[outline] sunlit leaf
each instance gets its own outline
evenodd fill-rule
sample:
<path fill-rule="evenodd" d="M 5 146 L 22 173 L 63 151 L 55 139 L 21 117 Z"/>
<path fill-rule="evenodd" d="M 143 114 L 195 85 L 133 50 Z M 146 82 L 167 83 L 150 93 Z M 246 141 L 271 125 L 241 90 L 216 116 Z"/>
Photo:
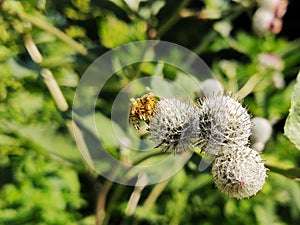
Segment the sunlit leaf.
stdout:
<path fill-rule="evenodd" d="M 75 122 L 79 124 L 80 128 L 81 126 L 85 132 L 89 132 L 90 133 L 85 135 L 93 136 L 93 138 L 99 139 L 104 148 L 110 151 L 110 153 L 116 156 L 117 156 L 117 150 L 120 146 L 120 140 L 127 138 L 123 130 L 115 123 L 100 113 L 96 113 L 94 117 L 94 115 L 90 115 L 82 117 L 79 117 L 75 114 L 73 114 L 73 118 Z"/>
<path fill-rule="evenodd" d="M 275 172 L 288 177 L 292 179 L 299 180 L 300 180 L 300 168 L 283 168 L 272 165 L 267 164 L 266 166 L 273 172 Z"/>
<path fill-rule="evenodd" d="M 99 33 L 100 39 L 103 45 L 108 48 L 112 48 L 134 41 L 143 40 L 147 37 L 145 36 L 147 27 L 145 22 L 143 21 L 137 21 L 133 22 L 130 24 L 125 23 L 124 21 L 120 20 L 113 16 L 106 16 L 108 17 L 101 21 L 99 29 Z M 119 34 L 117 35 L 114 34 Z"/>
<path fill-rule="evenodd" d="M 50 153 L 58 156 L 70 161 L 77 162 L 81 161 L 80 155 L 78 149 L 74 144 L 71 138 L 68 134 L 61 134 L 57 132 L 57 127 L 53 125 L 49 124 L 41 126 L 42 125 L 30 125 L 26 126 L 15 123 L 11 123 L 7 122 L 5 125 L 7 131 L 15 132 L 19 137 L 24 138 L 38 146 L 46 150 Z"/>
<path fill-rule="evenodd" d="M 20 79 L 28 77 L 37 77 L 38 74 L 36 69 L 34 69 L 24 65 L 25 64 L 21 64 L 21 62 L 17 62 L 15 59 L 11 58 L 10 57 L 9 62 L 11 69 L 12 73 L 15 77 Z"/>
<path fill-rule="evenodd" d="M 300 97 L 299 99 L 300 93 L 300 71 L 297 77 L 297 82 L 294 88 L 294 90 L 291 97 L 291 106 L 289 115 L 286 121 L 285 128 L 284 126 L 285 132 L 285 134 L 297 147 L 300 151 Z"/>

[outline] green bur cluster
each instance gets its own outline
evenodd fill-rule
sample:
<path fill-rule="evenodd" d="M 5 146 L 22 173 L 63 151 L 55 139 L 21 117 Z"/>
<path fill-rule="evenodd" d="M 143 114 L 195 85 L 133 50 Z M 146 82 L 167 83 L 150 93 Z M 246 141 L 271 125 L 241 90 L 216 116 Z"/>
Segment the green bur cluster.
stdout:
<path fill-rule="evenodd" d="M 174 153 L 179 153 L 185 150 L 200 147 L 203 152 L 215 156 L 212 166 L 212 175 L 217 188 L 223 193 L 231 197 L 239 199 L 247 198 L 257 193 L 262 187 L 267 176 L 265 167 L 262 159 L 258 152 L 249 147 L 249 138 L 251 134 L 251 117 L 241 103 L 230 96 L 219 94 L 204 98 L 199 102 L 199 106 L 189 103 L 185 103 L 175 99 L 163 99 L 158 102 L 153 113 L 153 118 L 149 124 L 149 130 L 151 134 L 151 140 L 157 144 L 157 147 L 163 147 L 163 150 L 173 149 Z"/>

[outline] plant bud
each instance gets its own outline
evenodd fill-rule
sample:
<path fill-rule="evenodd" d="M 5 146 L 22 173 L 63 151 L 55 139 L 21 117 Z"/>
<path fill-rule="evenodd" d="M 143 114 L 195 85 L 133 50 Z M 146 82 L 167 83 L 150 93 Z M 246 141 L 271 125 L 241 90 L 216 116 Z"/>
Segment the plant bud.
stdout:
<path fill-rule="evenodd" d="M 251 133 L 251 125 L 250 116 L 245 108 L 236 100 L 228 96 L 219 94 L 207 97 L 200 101 L 199 122 L 199 143 L 202 139 L 205 141 L 202 147 L 202 150 L 207 153 L 217 155 L 223 146 L 242 146 L 248 144 L 248 139 Z"/>
<path fill-rule="evenodd" d="M 274 13 L 275 17 L 276 17 L 280 19 L 284 16 L 287 10 L 288 2 L 288 0 L 261 0 L 260 3 L 260 7 L 268 10 Z"/>
<path fill-rule="evenodd" d="M 231 197 L 239 199 L 248 198 L 256 194 L 263 186 L 267 177 L 266 172 L 267 171 L 261 158 L 258 152 L 246 146 L 235 147 L 229 148 L 225 147 L 215 159 L 212 166 L 212 173 L 214 182 L 217 188 L 223 193 Z"/>
<path fill-rule="evenodd" d="M 259 8 L 255 13 L 253 16 L 252 26 L 255 33 L 256 33 L 261 36 L 262 36 L 268 33 L 278 34 L 281 31 L 282 27 L 282 20 L 276 17 L 274 13 L 271 11 L 263 8 Z"/>
<path fill-rule="evenodd" d="M 258 151 L 262 151 L 266 142 L 268 141 L 271 136 L 272 132 L 272 126 L 270 122 L 267 119 L 259 117 L 256 117 L 252 119 L 253 126 L 252 127 L 252 134 L 250 138 L 252 143 L 252 147 L 256 150 Z"/>
<path fill-rule="evenodd" d="M 186 103 L 178 100 L 174 98 L 170 99 L 164 99 L 158 102 L 155 108 L 151 122 L 149 124 L 149 130 L 151 134 L 150 139 L 156 143 L 158 147 L 163 147 L 163 151 L 166 151 L 172 148 L 175 154 L 183 151 L 189 149 L 192 144 L 193 138 L 196 138 L 198 126 L 198 118 L 194 115 L 197 115 L 197 107 L 193 104 Z"/>

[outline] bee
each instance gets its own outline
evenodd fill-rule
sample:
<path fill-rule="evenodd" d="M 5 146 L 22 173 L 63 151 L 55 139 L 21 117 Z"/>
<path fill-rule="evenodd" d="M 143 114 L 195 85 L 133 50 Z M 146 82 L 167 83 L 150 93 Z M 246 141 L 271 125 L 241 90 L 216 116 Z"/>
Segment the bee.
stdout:
<path fill-rule="evenodd" d="M 158 97 L 154 95 L 155 94 L 151 92 L 149 93 L 144 95 L 139 98 L 131 98 L 130 101 L 130 107 L 131 105 L 130 111 L 129 120 L 133 125 L 136 130 L 140 130 L 140 121 L 144 121 L 145 123 L 149 124 L 152 118 L 153 113 L 155 109 L 156 104 L 158 101 Z"/>

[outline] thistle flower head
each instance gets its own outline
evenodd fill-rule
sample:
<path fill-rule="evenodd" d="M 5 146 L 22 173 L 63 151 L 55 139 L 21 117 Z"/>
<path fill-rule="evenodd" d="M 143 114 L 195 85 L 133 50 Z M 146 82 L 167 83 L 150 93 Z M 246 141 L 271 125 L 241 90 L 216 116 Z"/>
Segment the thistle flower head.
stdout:
<path fill-rule="evenodd" d="M 217 188 L 223 193 L 231 197 L 239 199 L 248 198 L 253 195 L 254 195 L 261 189 L 265 182 L 266 176 L 266 169 L 262 160 L 258 152 L 246 146 L 235 147 L 229 148 L 225 147 L 215 159 L 212 166 L 212 173 L 214 182 Z"/>
<path fill-rule="evenodd" d="M 164 99 L 159 101 L 156 106 L 154 111 L 152 120 L 149 124 L 149 130 L 151 134 L 150 139 L 156 143 L 158 147 L 163 147 L 163 150 L 166 151 L 172 148 L 174 153 L 178 153 L 188 149 L 192 143 L 192 139 L 196 137 L 198 126 L 197 117 L 195 117 L 196 113 L 198 109 L 195 105 L 183 102 L 173 98 L 171 99 Z"/>
<path fill-rule="evenodd" d="M 219 94 L 217 95 L 210 96 L 200 101 L 199 120 L 199 136 L 200 140 L 204 140 L 204 146 L 202 146 L 202 150 L 207 153 L 217 155 L 223 146 L 242 146 L 248 144 L 248 139 L 251 133 L 251 125 L 250 116 L 245 108 L 236 100 L 229 96 Z"/>

